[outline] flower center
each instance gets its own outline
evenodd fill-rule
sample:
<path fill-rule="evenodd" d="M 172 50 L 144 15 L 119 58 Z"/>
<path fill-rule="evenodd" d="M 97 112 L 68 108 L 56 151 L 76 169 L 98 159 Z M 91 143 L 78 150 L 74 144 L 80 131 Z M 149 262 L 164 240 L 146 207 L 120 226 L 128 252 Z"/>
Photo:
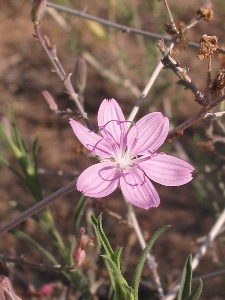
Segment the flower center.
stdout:
<path fill-rule="evenodd" d="M 117 164 L 117 168 L 121 170 L 123 173 L 123 171 L 127 171 L 130 169 L 128 168 L 132 166 L 132 161 L 134 158 L 132 154 L 131 156 L 131 151 L 134 146 L 135 146 L 136 140 L 136 138 L 133 142 L 130 147 L 128 147 L 127 138 L 130 128 L 131 122 L 125 121 L 112 120 L 110 121 L 100 128 L 100 130 L 105 139 L 109 141 L 113 150 L 114 154 L 110 159 L 110 161 L 115 161 Z"/>
<path fill-rule="evenodd" d="M 128 152 L 124 151 L 119 151 L 121 152 L 114 156 L 115 163 L 116 161 L 118 165 L 122 171 L 127 170 L 131 164 L 132 163 L 132 159 L 133 159 L 129 154 Z"/>

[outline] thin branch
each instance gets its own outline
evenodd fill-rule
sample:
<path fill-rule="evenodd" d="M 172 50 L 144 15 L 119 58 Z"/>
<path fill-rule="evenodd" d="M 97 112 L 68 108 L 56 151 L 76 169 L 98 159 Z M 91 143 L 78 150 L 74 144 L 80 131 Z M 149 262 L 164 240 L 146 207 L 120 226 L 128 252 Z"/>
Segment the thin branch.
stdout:
<path fill-rule="evenodd" d="M 192 280 L 192 283 L 196 283 L 197 282 L 201 279 L 202 280 L 207 280 L 221 276 L 225 275 L 225 270 L 220 270 L 218 271 L 217 271 L 200 276 L 196 277 L 195 276 Z"/>
<path fill-rule="evenodd" d="M 43 38 L 39 29 L 39 25 L 34 25 L 35 35 L 40 44 L 47 55 L 54 68 L 54 70 L 60 79 L 63 83 L 71 99 L 73 100 L 77 107 L 87 127 L 91 130 L 93 130 L 93 128 L 91 124 L 88 119 L 87 115 L 82 106 L 78 98 L 78 94 L 75 92 L 70 80 L 70 78 L 71 74 L 66 74 L 66 73 L 57 56 L 56 49 L 56 47 L 51 45 L 49 40 L 46 36 L 43 40 Z"/>
<path fill-rule="evenodd" d="M 160 61 L 156 67 L 149 80 L 142 92 L 142 93 L 138 99 L 135 105 L 128 118 L 128 121 L 132 122 L 137 114 L 140 107 L 143 102 L 145 97 L 146 97 L 154 83 L 158 76 L 160 72 L 163 68 L 164 66 L 161 61 Z M 170 49 L 171 49 L 175 46 L 174 45 L 172 42 L 169 48 Z"/>
<path fill-rule="evenodd" d="M 208 113 L 205 115 L 204 119 L 219 118 L 223 117 L 225 115 L 225 111 L 220 111 L 222 112 Z"/>
<path fill-rule="evenodd" d="M 171 12 L 169 6 L 167 2 L 167 0 L 164 0 L 164 3 L 166 7 L 167 11 L 169 15 L 170 21 L 173 25 L 175 30 L 176 30 L 177 34 L 179 33 L 178 29 L 176 28 L 176 24 L 175 23 Z"/>
<path fill-rule="evenodd" d="M 20 214 L 15 218 L 7 223 L 1 227 L 0 228 L 0 235 L 10 230 L 24 221 L 28 218 L 42 210 L 44 208 L 55 200 L 60 197 L 62 197 L 76 189 L 76 180 L 67 185 L 67 186 L 61 188 L 57 191 L 50 195 Z"/>
<path fill-rule="evenodd" d="M 220 103 L 225 100 L 225 95 L 224 95 L 217 99 L 216 99 L 213 101 L 208 105 L 204 107 L 197 113 L 193 116 L 192 116 L 184 122 L 178 126 L 174 129 L 170 131 L 167 137 L 167 141 L 171 142 L 173 139 L 178 137 L 182 135 L 184 130 L 191 126 L 198 121 L 204 118 L 208 112 L 210 112 L 211 109 L 216 106 Z"/>
<path fill-rule="evenodd" d="M 2 261 L 8 263 L 12 263 L 16 264 L 29 266 L 29 267 L 37 269 L 43 271 L 47 271 L 45 270 L 52 271 L 60 272 L 65 271 L 74 271 L 74 266 L 70 266 L 54 265 L 46 265 L 41 263 L 39 264 L 35 264 L 27 262 L 22 258 L 18 259 L 19 258 L 14 258 L 6 257 L 2 255 L 0 255 L 0 261 Z"/>
<path fill-rule="evenodd" d="M 171 37 L 163 35 L 157 34 L 147 31 L 142 30 L 116 23 L 112 22 L 96 17 L 90 15 L 83 12 L 68 8 L 55 4 L 48 2 L 45 4 L 49 7 L 55 8 L 55 9 L 78 17 L 96 22 L 109 27 L 117 29 L 123 32 L 124 33 L 129 33 L 141 35 L 147 37 L 153 38 L 159 40 L 157 39 L 162 39 L 166 41 L 171 41 Z M 190 42 L 186 45 L 196 48 L 199 48 L 199 43 Z M 223 54 L 225 54 L 225 50 L 220 50 L 219 52 Z"/>

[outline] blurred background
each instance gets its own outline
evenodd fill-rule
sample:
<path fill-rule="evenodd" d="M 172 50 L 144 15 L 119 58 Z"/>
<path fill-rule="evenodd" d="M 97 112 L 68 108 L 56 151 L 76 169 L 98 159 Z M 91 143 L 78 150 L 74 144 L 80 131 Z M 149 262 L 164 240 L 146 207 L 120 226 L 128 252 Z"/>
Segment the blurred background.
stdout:
<path fill-rule="evenodd" d="M 0 4 L 0 82 L 0 114 L 6 116 L 8 105 L 12 108 L 21 137 L 30 145 L 38 134 L 39 140 L 38 162 L 44 191 L 48 195 L 70 182 L 84 169 L 96 161 L 92 158 L 87 158 L 87 154 L 76 139 L 68 123 L 69 116 L 58 115 L 51 111 L 41 95 L 43 90 L 49 91 L 54 98 L 60 110 L 70 109 L 76 113 L 76 107 L 69 98 L 62 84 L 54 72 L 50 63 L 33 34 L 33 25 L 30 19 L 31 3 L 27 0 L 3 0 Z M 184 159 L 194 165 L 196 169 L 192 183 L 179 187 L 166 187 L 155 185 L 160 194 L 161 202 L 160 207 L 146 211 L 135 208 L 145 239 L 149 240 L 154 232 L 165 224 L 171 224 L 172 228 L 161 237 L 154 246 L 153 252 L 158 262 L 159 271 L 164 288 L 169 289 L 174 280 L 180 275 L 188 254 L 196 253 L 203 238 L 209 231 L 224 206 L 224 139 L 215 141 L 214 136 L 224 137 L 222 118 L 219 125 L 209 121 L 200 121 L 186 131 L 182 137 L 163 146 L 163 150 Z M 119 103 L 125 115 L 128 116 L 157 64 L 161 58 L 161 54 L 156 45 L 157 39 L 126 33 L 48 8 L 41 25 L 41 32 L 48 37 L 57 48 L 57 53 L 67 73 L 73 73 L 78 56 L 83 57 L 87 63 L 87 77 L 85 90 L 82 95 L 85 110 L 96 129 L 96 116 L 99 106 L 103 99 L 115 98 Z M 169 19 L 164 3 L 156 0 L 132 0 L 82 1 L 56 0 L 52 2 L 82 11 L 100 18 L 159 34 L 165 35 L 164 25 Z M 85 227 L 90 212 L 103 213 L 104 228 L 114 248 L 123 246 L 125 257 L 123 269 L 128 281 L 133 273 L 141 251 L 131 228 L 124 221 L 128 210 L 119 190 L 104 199 L 90 199 L 82 223 Z M 163 70 L 160 74 L 140 110 L 136 119 L 152 111 L 160 111 L 170 119 L 172 129 L 200 110 L 201 106 L 195 101 L 192 93 L 176 83 L 178 80 L 171 70 Z M 29 207 L 35 202 L 14 174 L 0 164 L 0 224 L 3 224 L 18 213 L 9 205 L 13 201 Z M 219 47 L 224 47 L 225 15 L 225 1 L 213 0 L 214 19 L 209 22 L 203 21 L 189 31 L 187 37 L 189 41 L 198 43 L 203 34 L 219 36 Z M 205 90 L 208 64 L 207 60 L 197 60 L 198 49 L 187 46 L 184 50 L 177 47 L 173 58 L 183 67 L 189 68 L 188 74 L 199 90 Z M 75 191 L 61 199 L 56 200 L 50 207 L 56 221 L 57 227 L 66 242 L 70 241 L 73 212 L 80 194 Z M 31 263 L 41 263 L 45 260 L 35 248 L 8 233 L 1 237 L 0 244 L 1 254 L 14 257 L 22 255 Z M 225 248 L 224 233 L 221 233 L 202 260 L 193 276 L 199 276 L 224 268 L 225 262 Z M 25 293 L 30 285 L 39 286 L 43 283 L 61 279 L 59 274 L 48 272 L 42 272 L 23 266 L 14 266 L 13 271 L 17 286 Z M 171 0 L 169 5 L 175 21 L 182 21 L 187 25 L 194 21 L 196 11 L 204 5 L 204 1 L 191 1 L 182 2 Z M 221 276 L 204 282 L 202 299 L 225 299 L 224 284 L 225 277 Z M 29 219 L 18 227 L 34 238 L 57 256 L 57 249 L 52 246 L 33 220 Z M 140 299 L 156 299 L 154 288 L 149 295 L 149 271 L 147 266 L 143 274 Z M 101 258 L 95 261 L 89 256 L 83 270 L 88 273 L 91 264 L 96 277 L 106 276 Z M 0 139 L 0 154 L 6 158 L 17 168 L 16 162 L 6 143 Z M 212 65 L 212 78 L 223 66 L 223 56 L 214 55 Z M 105 299 L 103 287 L 99 292 L 99 299 Z M 73 75 L 70 80 L 75 84 L 75 79 Z M 222 103 L 218 110 L 224 110 Z"/>

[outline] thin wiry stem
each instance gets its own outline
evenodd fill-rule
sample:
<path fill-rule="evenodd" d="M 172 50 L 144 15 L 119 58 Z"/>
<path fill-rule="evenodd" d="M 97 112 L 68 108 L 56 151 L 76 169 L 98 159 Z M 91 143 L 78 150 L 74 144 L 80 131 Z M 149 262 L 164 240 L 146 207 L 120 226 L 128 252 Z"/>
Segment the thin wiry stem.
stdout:
<path fill-rule="evenodd" d="M 163 68 L 164 66 L 161 61 L 160 61 L 156 67 L 149 80 L 147 84 L 143 90 L 135 105 L 128 118 L 128 121 L 133 122 L 134 119 L 137 114 L 140 107 L 143 102 L 145 97 L 146 97 L 154 83 L 158 76 L 160 72 Z M 172 42 L 169 48 L 170 49 L 171 49 L 175 46 L 174 45 Z"/>
<path fill-rule="evenodd" d="M 169 132 L 167 137 L 167 141 L 172 141 L 173 139 L 178 137 L 182 135 L 184 130 L 191 126 L 198 121 L 204 118 L 208 112 L 210 112 L 213 107 L 217 106 L 217 105 L 225 100 L 225 95 L 224 95 L 213 101 L 208 105 L 203 107 L 202 109 L 193 116 L 192 116 L 184 122 L 178 126 L 174 129 Z"/>
<path fill-rule="evenodd" d="M 23 257 L 21 258 L 16 258 L 6 257 L 2 255 L 0 255 L 0 261 L 2 261 L 8 263 L 12 263 L 21 265 L 25 265 L 42 271 L 47 271 L 45 270 L 59 272 L 65 271 L 69 272 L 74 271 L 74 266 L 70 266 L 54 265 L 36 264 L 35 264 L 25 261 Z"/>
<path fill-rule="evenodd" d="M 171 41 L 171 37 L 169 36 L 162 35 L 143 30 L 130 27 L 120 24 L 108 21 L 101 18 L 95 17 L 85 13 L 86 12 L 79 11 L 65 7 L 55 4 L 48 2 L 47 2 L 46 6 L 54 8 L 59 11 L 65 12 L 72 15 L 77 16 L 81 18 L 93 21 L 109 27 L 117 29 L 123 32 L 124 33 L 130 33 L 140 35 L 147 37 L 153 38 L 159 40 L 157 39 L 162 39 L 166 41 Z M 195 48 L 199 48 L 199 43 L 190 42 L 187 45 Z M 219 52 L 223 54 L 225 54 L 225 50 L 220 50 Z"/>
<path fill-rule="evenodd" d="M 213 278 L 219 277 L 225 274 L 225 270 L 221 270 L 217 271 L 203 275 L 196 277 L 195 276 L 192 280 L 192 283 L 196 283 L 197 282 L 201 279 L 202 280 L 209 280 Z"/>
<path fill-rule="evenodd" d="M 165 5 L 169 16 L 170 20 L 173 25 L 175 30 L 176 30 L 177 34 L 179 33 L 177 28 L 176 27 L 173 17 L 168 4 L 167 1 L 168 0 L 164 0 Z"/>
<path fill-rule="evenodd" d="M 4 225 L 0 228 L 0 235 L 10 230 L 28 218 L 37 213 L 47 206 L 55 200 L 60 197 L 62 197 L 71 192 L 75 190 L 76 182 L 77 181 L 73 181 L 66 186 L 61 188 L 57 191 L 42 200 L 25 211 L 21 213 L 15 218 Z"/>
<path fill-rule="evenodd" d="M 87 127 L 91 130 L 94 128 L 92 126 L 88 119 L 87 115 L 82 106 L 78 98 L 78 94 L 75 92 L 70 80 L 70 78 L 71 74 L 66 74 L 66 73 L 57 56 L 56 51 L 56 47 L 51 45 L 49 40 L 47 37 L 43 38 L 39 29 L 39 25 L 34 25 L 35 35 L 35 36 L 44 50 L 53 66 L 56 73 L 60 79 L 63 83 L 71 99 L 73 100 L 77 107 Z"/>
<path fill-rule="evenodd" d="M 207 103 L 207 99 L 210 95 L 205 95 L 208 97 L 205 97 L 203 93 L 197 88 L 191 79 L 187 74 L 187 72 L 186 68 L 183 68 L 170 56 L 171 48 L 168 48 L 165 46 L 163 41 L 159 41 L 157 45 L 160 50 L 163 54 L 163 58 L 161 60 L 162 64 L 167 68 L 171 69 L 177 76 L 179 79 L 179 84 L 183 85 L 186 89 L 190 89 L 193 93 L 195 96 L 196 101 L 197 101 L 201 104 Z"/>

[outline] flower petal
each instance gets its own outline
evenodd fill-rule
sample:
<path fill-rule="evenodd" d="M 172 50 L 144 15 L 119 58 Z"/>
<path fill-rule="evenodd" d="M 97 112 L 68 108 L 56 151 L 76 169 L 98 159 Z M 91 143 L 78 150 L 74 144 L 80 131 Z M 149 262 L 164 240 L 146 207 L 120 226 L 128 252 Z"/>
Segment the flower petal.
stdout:
<path fill-rule="evenodd" d="M 121 173 L 117 172 L 116 164 L 111 162 L 103 162 L 92 166 L 86 169 L 79 177 L 77 183 L 77 189 L 82 192 L 87 196 L 92 197 L 99 198 L 104 197 L 110 194 L 117 188 L 119 181 L 120 174 Z"/>
<path fill-rule="evenodd" d="M 150 181 L 145 175 L 142 171 L 137 168 L 133 168 L 133 172 L 132 170 L 129 174 L 127 174 L 120 179 L 120 187 L 124 196 L 126 200 L 127 201 L 136 206 L 142 208 L 147 209 L 151 207 L 156 207 L 159 205 L 160 201 L 159 195 Z"/>
<path fill-rule="evenodd" d="M 160 112 L 155 112 L 147 115 L 141 118 L 130 130 L 127 143 L 130 150 L 133 155 L 143 155 L 152 152 L 156 151 L 164 142 L 167 136 L 169 128 L 169 122 L 168 118 L 164 117 Z M 136 145 L 132 144 L 136 139 Z"/>
<path fill-rule="evenodd" d="M 111 143 L 100 136 L 89 129 L 88 129 L 78 122 L 72 119 L 70 119 L 70 124 L 75 134 L 81 143 L 93 154 L 99 156 L 103 158 L 107 158 L 112 157 L 113 153 L 112 147 Z"/>
<path fill-rule="evenodd" d="M 103 137 L 108 138 L 109 138 L 109 135 L 104 132 L 105 131 L 100 129 L 102 128 L 107 124 L 107 130 L 113 138 L 118 144 L 120 143 L 121 131 L 125 131 L 126 128 L 127 130 L 127 125 L 126 125 L 124 116 L 122 111 L 116 100 L 112 98 L 112 99 L 109 100 L 105 99 L 101 104 L 98 113 L 98 124 L 101 133 Z M 123 129 L 122 127 L 121 129 L 121 125 L 125 128 Z M 115 122 L 115 121 L 119 121 L 120 122 Z M 120 124 L 120 126 L 117 125 Z"/>
<path fill-rule="evenodd" d="M 194 169 L 190 164 L 178 158 L 162 153 L 157 154 L 152 156 L 149 160 L 143 161 L 138 164 L 144 171 L 149 178 L 154 181 L 160 184 L 167 186 L 179 186 L 187 183 L 192 180 L 192 173 Z"/>

